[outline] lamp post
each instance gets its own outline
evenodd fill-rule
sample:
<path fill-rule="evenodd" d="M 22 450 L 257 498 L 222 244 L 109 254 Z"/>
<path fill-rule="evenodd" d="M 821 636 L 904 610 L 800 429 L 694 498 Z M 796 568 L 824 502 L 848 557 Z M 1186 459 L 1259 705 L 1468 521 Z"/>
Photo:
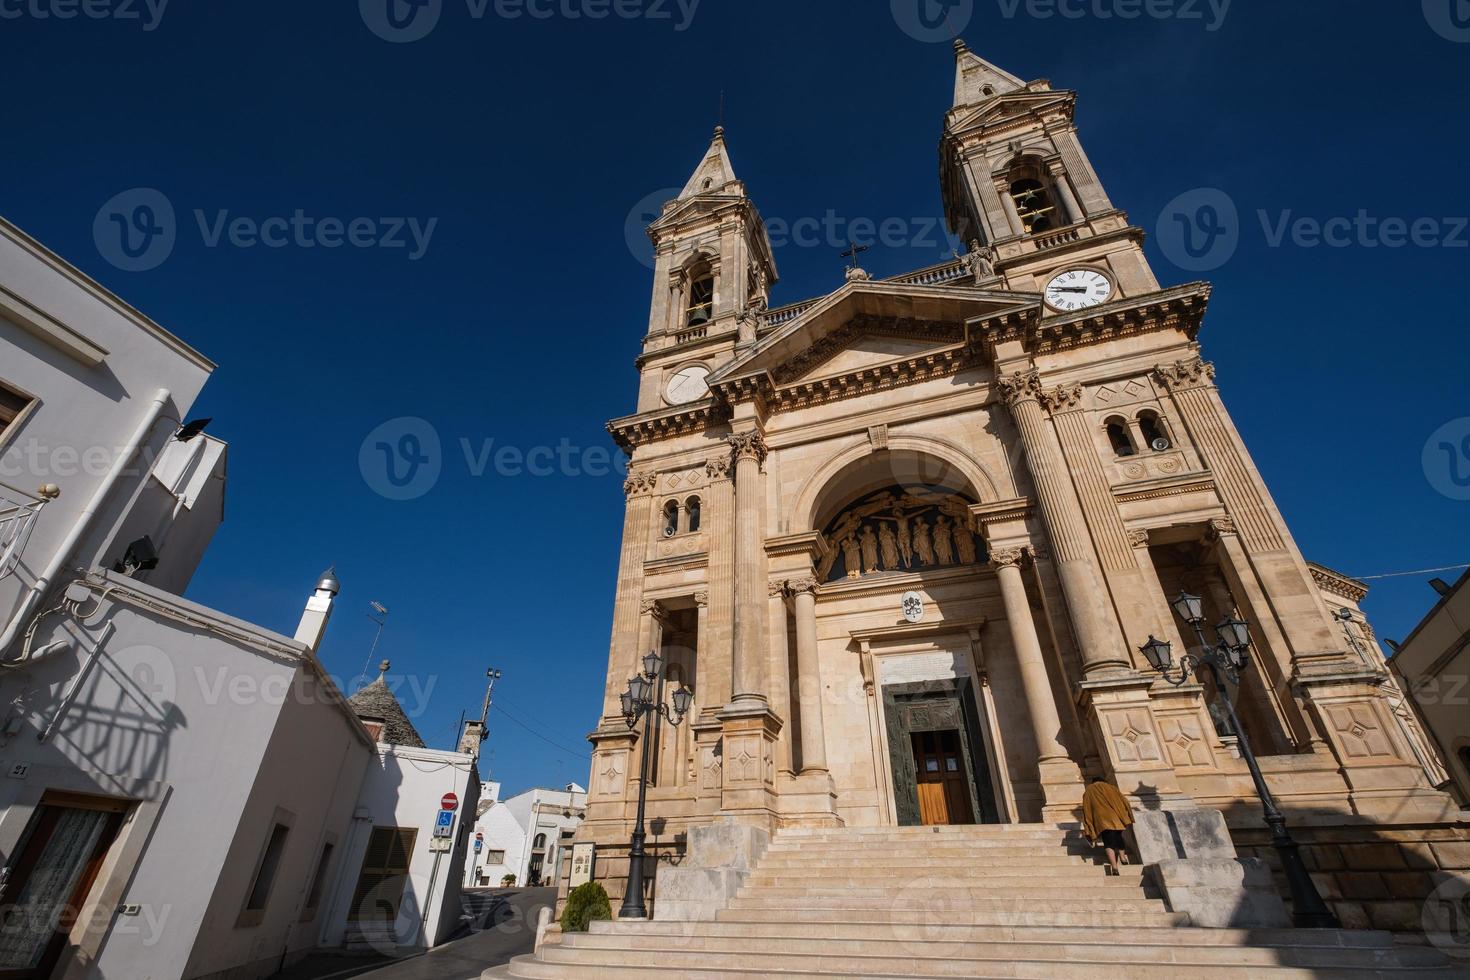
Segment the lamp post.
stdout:
<path fill-rule="evenodd" d="M 1294 922 L 1300 928 L 1341 928 L 1337 918 L 1323 901 L 1301 859 L 1299 847 L 1287 830 L 1285 818 L 1278 807 L 1261 771 L 1244 728 L 1239 720 L 1224 683 L 1225 677 L 1238 686 L 1241 673 L 1249 664 L 1249 635 L 1247 623 L 1230 615 L 1214 628 L 1218 642 L 1214 645 L 1207 643 L 1203 629 L 1203 604 L 1201 598 L 1182 591 L 1170 604 L 1178 616 L 1190 624 L 1199 640 L 1200 654 L 1185 653 L 1176 666 L 1173 662 L 1171 643 L 1150 637 L 1140 650 L 1154 669 L 1175 687 L 1184 683 L 1199 669 L 1207 670 L 1214 680 L 1220 702 L 1238 739 L 1238 746 L 1249 770 L 1263 806 L 1264 821 L 1271 833 L 1271 843 L 1278 853 L 1292 897 Z"/>
<path fill-rule="evenodd" d="M 620 695 L 623 716 L 629 728 L 634 729 L 645 716 L 660 716 L 677 728 L 694 698 L 692 692 L 682 685 L 672 695 L 672 708 L 663 700 L 664 663 L 655 651 L 650 651 L 643 659 L 643 670 L 628 681 L 628 690 Z M 644 886 L 645 835 L 644 821 L 651 747 L 652 719 L 644 727 L 636 821 L 631 843 L 626 891 L 619 913 L 620 919 L 647 919 L 647 912 L 643 896 Z"/>

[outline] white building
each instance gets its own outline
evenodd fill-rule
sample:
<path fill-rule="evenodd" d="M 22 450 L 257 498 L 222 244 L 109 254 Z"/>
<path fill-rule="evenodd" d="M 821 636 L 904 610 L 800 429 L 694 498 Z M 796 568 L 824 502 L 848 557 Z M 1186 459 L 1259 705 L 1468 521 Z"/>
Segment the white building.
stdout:
<path fill-rule="evenodd" d="M 570 853 L 570 838 L 585 816 L 586 790 L 574 782 L 559 790 L 539 788 L 529 790 L 507 800 L 495 802 L 480 814 L 475 829 L 483 838 L 484 843 L 469 869 L 465 884 L 478 887 L 498 886 L 506 876 L 513 876 L 517 887 L 535 883 L 548 884 L 560 879 L 560 864 Z"/>
<path fill-rule="evenodd" d="M 433 944 L 455 922 L 467 816 L 475 812 L 478 784 L 472 756 L 383 743 L 346 700 L 315 657 L 340 585 L 330 572 L 319 581 L 294 637 L 283 636 L 180 598 L 223 514 L 226 446 L 184 425 L 212 363 L 14 227 L 0 219 L 0 770 L 0 908 L 0 976 L 19 978 L 210 978 L 248 980 L 266 976 L 322 944 L 346 941 L 349 920 L 382 919 L 379 941 Z M 458 796 L 448 852 L 430 851 L 435 815 L 446 791 Z M 391 834 L 408 844 L 376 854 L 372 843 Z"/>

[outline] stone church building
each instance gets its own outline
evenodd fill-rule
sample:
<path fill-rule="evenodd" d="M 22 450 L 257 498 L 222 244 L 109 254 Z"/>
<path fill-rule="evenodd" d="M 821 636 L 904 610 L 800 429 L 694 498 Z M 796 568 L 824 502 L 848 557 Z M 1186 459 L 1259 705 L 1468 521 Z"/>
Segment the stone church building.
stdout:
<path fill-rule="evenodd" d="M 648 794 L 651 899 L 658 905 L 658 877 L 683 861 L 690 832 L 723 821 L 773 834 L 793 828 L 873 828 L 936 824 L 1060 824 L 1074 819 L 1089 774 L 1113 779 L 1141 810 L 1220 809 L 1243 853 L 1264 840 L 1258 803 L 1230 721 L 1212 703 L 1228 695 L 1294 828 L 1307 843 L 1391 827 L 1456 829 L 1461 813 L 1440 789 L 1446 775 L 1396 689 L 1358 604 L 1365 587 L 1304 556 L 1229 415 L 1230 377 L 1217 378 L 1201 336 L 1212 287 L 1206 283 L 1161 284 L 1143 251 L 1144 233 L 1110 197 L 1073 123 L 1077 94 L 1013 76 L 958 45 L 954 103 L 943 119 L 939 175 L 948 224 L 969 250 L 957 260 L 879 281 L 855 266 L 834 292 L 779 307 L 768 302 L 779 273 L 758 207 L 737 174 L 721 130 L 685 187 L 648 229 L 657 254 L 649 322 L 639 358 L 636 410 L 608 426 L 631 458 L 605 698 L 596 730 L 587 816 L 577 839 L 597 843 L 597 874 L 617 900 L 625 878 L 643 745 L 623 719 L 619 699 L 650 649 L 667 661 L 666 689 L 691 688 L 694 704 L 681 725 L 653 728 Z M 1169 603 L 1181 590 L 1202 596 L 1208 625 L 1234 615 L 1249 624 L 1251 661 L 1235 691 L 1164 682 L 1139 650 L 1152 637 L 1171 642 L 1176 659 L 1200 644 Z"/>

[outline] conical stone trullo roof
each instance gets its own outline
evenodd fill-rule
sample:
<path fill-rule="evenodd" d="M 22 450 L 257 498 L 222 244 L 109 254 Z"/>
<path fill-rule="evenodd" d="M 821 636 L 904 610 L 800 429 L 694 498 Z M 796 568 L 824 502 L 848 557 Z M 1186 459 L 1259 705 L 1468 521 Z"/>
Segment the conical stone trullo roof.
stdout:
<path fill-rule="evenodd" d="M 382 726 L 377 739 L 383 743 L 420 748 L 427 747 L 386 681 L 387 661 L 382 664 L 382 672 L 376 680 L 353 694 L 347 701 L 355 713 L 365 724 Z"/>

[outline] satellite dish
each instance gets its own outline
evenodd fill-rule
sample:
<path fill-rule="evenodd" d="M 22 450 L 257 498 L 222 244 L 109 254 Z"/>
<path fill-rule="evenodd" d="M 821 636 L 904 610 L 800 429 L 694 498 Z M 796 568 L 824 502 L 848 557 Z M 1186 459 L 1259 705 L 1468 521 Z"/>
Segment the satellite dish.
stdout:
<path fill-rule="evenodd" d="M 1155 451 L 1161 452 L 1169 449 L 1173 446 L 1168 439 L 1164 437 L 1156 437 L 1151 444 L 1151 448 Z"/>

